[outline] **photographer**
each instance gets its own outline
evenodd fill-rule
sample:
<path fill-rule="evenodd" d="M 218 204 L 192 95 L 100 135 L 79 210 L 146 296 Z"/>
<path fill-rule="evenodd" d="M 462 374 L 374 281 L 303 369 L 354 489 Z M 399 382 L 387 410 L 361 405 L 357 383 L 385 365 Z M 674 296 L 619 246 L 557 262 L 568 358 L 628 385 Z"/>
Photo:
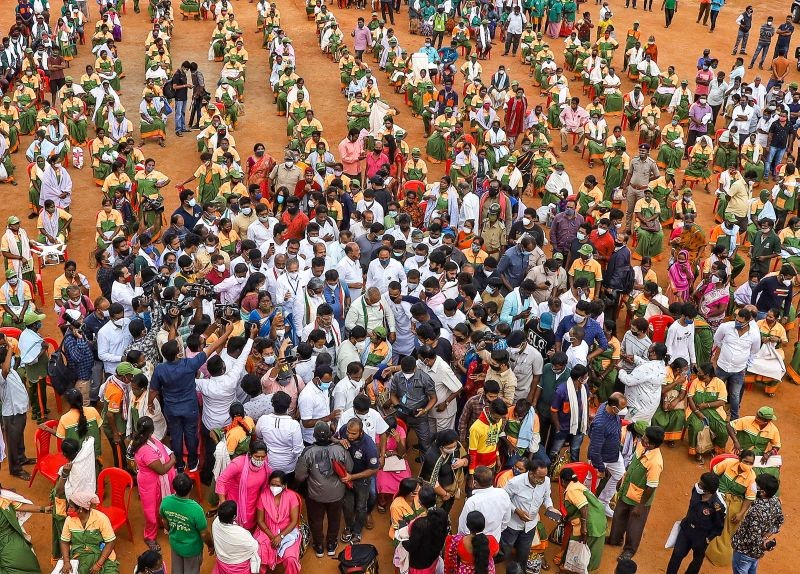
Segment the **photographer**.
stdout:
<path fill-rule="evenodd" d="M 134 277 L 127 266 L 118 266 L 114 268 L 114 282 L 111 289 L 111 302 L 121 304 L 124 310 L 124 317 L 131 318 L 133 314 L 132 302 L 134 297 L 143 294 L 143 289 L 139 286 L 141 283 L 141 274 Z"/>
<path fill-rule="evenodd" d="M 85 398 L 85 404 L 89 405 L 92 375 L 95 359 L 95 352 L 84 334 L 83 318 L 77 310 L 67 310 L 64 315 L 65 325 L 65 331 L 62 344 L 68 366 L 75 376 L 75 386 Z"/>
<path fill-rule="evenodd" d="M 305 381 L 295 373 L 294 368 L 297 357 L 290 351 L 291 343 L 290 339 L 285 338 L 278 349 L 277 354 L 277 359 L 272 367 L 264 376 L 261 381 L 263 393 L 268 395 L 281 391 L 289 395 L 291 399 L 291 403 L 287 412 L 290 416 L 295 417 L 297 405 L 297 401 L 299 394 L 305 386 Z"/>
<path fill-rule="evenodd" d="M 784 516 L 780 500 L 776 497 L 779 487 L 779 479 L 769 474 L 761 474 L 756 479 L 756 498 L 732 538 L 733 558 L 733 573 L 738 574 L 755 573 L 759 561 L 765 553 L 774 549 L 777 543 L 773 538 L 779 531 L 784 522 Z"/>

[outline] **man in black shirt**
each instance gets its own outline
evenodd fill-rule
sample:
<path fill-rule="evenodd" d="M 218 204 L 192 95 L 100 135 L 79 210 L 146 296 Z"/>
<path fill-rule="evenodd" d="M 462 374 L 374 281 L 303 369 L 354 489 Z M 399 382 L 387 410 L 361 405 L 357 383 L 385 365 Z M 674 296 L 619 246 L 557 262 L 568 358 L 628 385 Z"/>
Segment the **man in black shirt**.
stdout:
<path fill-rule="evenodd" d="M 793 126 L 788 120 L 788 115 L 785 109 L 779 112 L 778 116 L 778 120 L 773 122 L 769 129 L 768 140 L 768 151 L 765 163 L 765 168 L 764 177 L 771 176 L 774 180 L 776 177 L 775 167 L 780 164 L 787 149 L 788 144 L 788 140 L 793 131 Z"/>
<path fill-rule="evenodd" d="M 714 472 L 707 472 L 702 475 L 699 482 L 693 486 L 688 510 L 686 515 L 680 524 L 680 528 L 667 569 L 665 574 L 678 574 L 679 568 L 684 558 L 692 551 L 692 560 L 686 570 L 687 573 L 697 573 L 702 565 L 709 542 L 722 533 L 725 520 L 725 508 L 717 494 L 719 483 L 719 478 Z"/>
<path fill-rule="evenodd" d="M 190 64 L 190 70 L 192 85 L 192 108 L 190 113 L 189 124 L 190 128 L 199 130 L 199 121 L 202 111 L 203 99 L 206 93 L 205 86 L 204 77 L 195 61 Z"/>
<path fill-rule="evenodd" d="M 758 311 L 757 320 L 763 319 L 771 308 L 781 309 L 783 315 L 781 322 L 785 324 L 790 313 L 791 301 L 793 297 L 793 284 L 796 273 L 793 267 L 789 265 L 783 265 L 778 275 L 765 276 L 752 290 L 751 303 L 756 306 Z"/>
<path fill-rule="evenodd" d="M 179 69 L 174 74 L 172 78 L 172 85 L 175 96 L 175 105 L 174 109 L 175 115 L 175 124 L 176 136 L 182 137 L 182 133 L 190 131 L 186 129 L 185 122 L 185 114 L 186 104 L 188 100 L 188 89 L 192 86 L 188 82 L 187 74 L 191 64 L 187 61 L 184 61 Z"/>

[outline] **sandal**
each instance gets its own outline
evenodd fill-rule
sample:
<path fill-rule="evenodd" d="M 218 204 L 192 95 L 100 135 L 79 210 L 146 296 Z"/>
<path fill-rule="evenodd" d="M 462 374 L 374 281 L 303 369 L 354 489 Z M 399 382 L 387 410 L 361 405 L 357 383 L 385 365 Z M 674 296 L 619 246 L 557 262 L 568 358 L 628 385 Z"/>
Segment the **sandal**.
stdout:
<path fill-rule="evenodd" d="M 145 539 L 145 544 L 148 546 L 149 550 L 161 553 L 161 548 L 159 544 L 154 540 L 149 540 Z"/>

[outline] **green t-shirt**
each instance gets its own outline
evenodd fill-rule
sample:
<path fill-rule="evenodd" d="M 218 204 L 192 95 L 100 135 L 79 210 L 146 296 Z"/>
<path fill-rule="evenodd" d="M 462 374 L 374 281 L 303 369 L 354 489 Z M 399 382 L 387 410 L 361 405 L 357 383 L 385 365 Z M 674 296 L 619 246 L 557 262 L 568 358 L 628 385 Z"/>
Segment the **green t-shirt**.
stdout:
<path fill-rule="evenodd" d="M 201 537 L 202 532 L 207 528 L 207 521 L 202 506 L 191 498 L 181 498 L 176 495 L 170 495 L 163 499 L 160 508 L 160 514 L 169 524 L 169 541 L 171 549 L 182 558 L 189 558 L 203 554 L 203 541 Z"/>
<path fill-rule="evenodd" d="M 677 0 L 665 0 L 665 8 L 668 9 L 674 10 L 676 8 L 677 4 Z"/>

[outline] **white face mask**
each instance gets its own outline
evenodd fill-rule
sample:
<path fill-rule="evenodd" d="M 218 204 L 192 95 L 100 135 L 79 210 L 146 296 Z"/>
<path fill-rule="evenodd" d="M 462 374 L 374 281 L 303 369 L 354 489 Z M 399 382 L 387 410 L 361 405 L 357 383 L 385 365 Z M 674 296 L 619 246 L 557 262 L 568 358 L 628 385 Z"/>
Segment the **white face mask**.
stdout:
<path fill-rule="evenodd" d="M 274 355 L 267 355 L 263 357 L 264 362 L 268 365 L 271 365 L 275 364 L 276 360 L 276 356 Z"/>
<path fill-rule="evenodd" d="M 238 284 L 242 284 L 246 281 L 247 277 L 246 276 L 238 277 L 237 275 L 236 280 L 236 281 Z"/>
<path fill-rule="evenodd" d="M 225 270 L 225 265 L 223 264 L 219 265 L 216 265 L 215 267 L 218 272 L 223 273 Z"/>
<path fill-rule="evenodd" d="M 792 280 L 785 280 L 781 282 L 785 285 L 783 286 L 791 286 L 792 282 Z"/>
<path fill-rule="evenodd" d="M 585 233 L 577 233 L 576 236 L 579 241 L 581 241 L 585 239 L 586 237 Z"/>
<path fill-rule="evenodd" d="M 526 226 L 530 225 L 532 221 L 530 218 L 524 217 L 522 220 L 524 226 Z"/>
<path fill-rule="evenodd" d="M 625 417 L 628 413 L 629 411 L 627 407 L 624 408 L 619 410 L 618 411 L 618 416 Z"/>
<path fill-rule="evenodd" d="M 18 278 L 10 278 L 9 280 L 8 278 L 8 283 L 13 286 L 18 284 Z"/>
<path fill-rule="evenodd" d="M 356 342 L 355 347 L 359 353 L 363 352 L 366 347 L 367 343 L 367 341 L 366 340 L 362 341 Z"/>
<path fill-rule="evenodd" d="M 428 256 L 422 255 L 415 255 L 414 258 L 416 263 L 424 263 L 427 257 Z"/>
<path fill-rule="evenodd" d="M 242 208 L 241 210 L 242 214 L 249 216 L 252 212 L 252 208 L 248 207 L 246 208 Z"/>
<path fill-rule="evenodd" d="M 285 489 L 281 486 L 272 486 L 272 484 L 269 488 L 273 496 L 277 496 L 281 494 L 281 492 Z"/>
<path fill-rule="evenodd" d="M 296 272 L 288 272 L 287 274 L 289 278 L 293 280 L 298 278 L 298 272 L 294 271 Z"/>
<path fill-rule="evenodd" d="M 254 459 L 252 457 L 250 461 L 254 467 L 259 468 L 263 466 L 265 462 L 265 459 Z"/>
<path fill-rule="evenodd" d="M 191 207 L 192 207 L 196 206 L 196 202 L 197 203 L 195 199 L 192 199 L 188 201 L 188 205 Z"/>
<path fill-rule="evenodd" d="M 121 329 L 124 325 L 124 319 L 119 319 L 117 320 L 113 320 L 111 321 L 114 326 Z"/>
<path fill-rule="evenodd" d="M 598 236 L 600 236 L 604 235 L 607 231 L 607 229 L 602 228 L 598 228 L 597 233 L 598 231 Z"/>
<path fill-rule="evenodd" d="M 285 330 L 284 330 L 278 329 L 280 330 L 276 330 L 276 338 L 279 339 L 283 339 L 285 335 Z"/>

